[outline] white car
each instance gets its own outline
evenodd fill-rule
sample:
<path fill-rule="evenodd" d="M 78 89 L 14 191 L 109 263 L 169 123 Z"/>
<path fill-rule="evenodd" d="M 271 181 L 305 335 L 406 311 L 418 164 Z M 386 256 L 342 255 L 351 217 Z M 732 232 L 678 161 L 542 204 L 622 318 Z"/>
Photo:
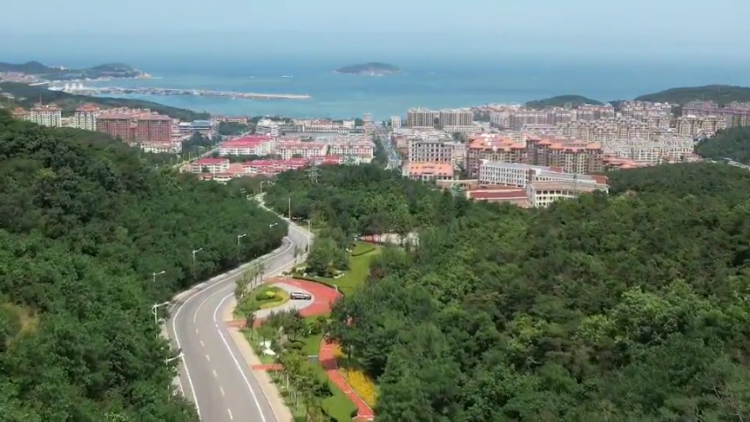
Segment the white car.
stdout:
<path fill-rule="evenodd" d="M 304 292 L 292 292 L 290 295 L 290 299 L 295 300 L 310 300 L 312 299 L 312 295 L 308 293 Z"/>

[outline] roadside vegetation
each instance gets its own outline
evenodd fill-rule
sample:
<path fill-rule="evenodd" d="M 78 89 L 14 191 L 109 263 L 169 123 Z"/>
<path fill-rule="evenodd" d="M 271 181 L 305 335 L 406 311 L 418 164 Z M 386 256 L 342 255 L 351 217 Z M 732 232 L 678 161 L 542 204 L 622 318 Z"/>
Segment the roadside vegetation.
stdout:
<path fill-rule="evenodd" d="M 750 418 L 750 371 L 748 367 L 750 298 L 749 207 L 747 196 L 750 171 L 720 164 L 679 164 L 611 173 L 612 195 L 597 194 L 555 204 L 546 210 L 527 210 L 507 205 L 472 203 L 395 176 L 374 166 L 324 167 L 316 185 L 301 171 L 284 173 L 269 191 L 270 204 L 283 209 L 292 197 L 292 214 L 311 219 L 331 233 L 340 229 L 347 240 L 363 234 L 417 230 L 420 244 L 384 249 L 373 259 L 363 288 L 353 290 L 335 304 L 327 331 L 347 358 L 351 357 L 377 384 L 377 421 L 541 421 L 552 420 L 665 422 L 679 420 L 741 421 Z"/>
<path fill-rule="evenodd" d="M 156 170 L 150 158 L 105 135 L 70 129 L 53 129 L 11 119 L 8 112 L 0 109 L 0 408 L 1 420 L 32 422 L 55 421 L 198 421 L 197 413 L 180 395 L 172 395 L 177 362 L 165 365 L 164 360 L 174 355 L 155 322 L 150 307 L 172 297 L 175 292 L 279 247 L 285 229 L 268 227 L 279 221 L 276 216 L 255 206 L 230 187 L 199 182 L 167 170 Z M 239 248 L 236 235 L 247 233 Z"/>
<path fill-rule="evenodd" d="M 696 148 L 696 153 L 705 158 L 716 160 L 722 160 L 728 158 L 746 165 L 750 164 L 750 127 L 735 127 L 724 130 L 709 138 L 700 141 Z"/>

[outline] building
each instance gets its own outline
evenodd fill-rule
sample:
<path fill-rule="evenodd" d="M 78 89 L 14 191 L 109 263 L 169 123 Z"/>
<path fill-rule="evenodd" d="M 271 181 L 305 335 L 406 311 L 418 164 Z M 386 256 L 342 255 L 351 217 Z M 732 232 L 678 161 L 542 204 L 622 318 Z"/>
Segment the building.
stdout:
<path fill-rule="evenodd" d="M 71 125 L 76 128 L 93 131 L 97 131 L 97 118 L 100 112 L 100 108 L 92 104 L 84 104 L 76 109 Z"/>
<path fill-rule="evenodd" d="M 225 173 L 229 169 L 230 163 L 229 159 L 223 158 L 202 158 L 192 162 L 187 166 L 187 170 L 192 173 Z"/>
<path fill-rule="evenodd" d="M 134 143 L 138 142 L 167 143 L 171 142 L 172 136 L 172 119 L 168 116 L 161 115 L 144 110 L 114 109 L 100 112 L 96 119 L 96 130 L 100 132 L 107 133 L 111 136 L 119 138 L 126 142 Z"/>
<path fill-rule="evenodd" d="M 27 117 L 28 120 L 42 126 L 55 127 L 62 127 L 62 118 L 61 109 L 54 104 L 45 105 L 39 104 L 30 109 L 30 111 Z"/>
<path fill-rule="evenodd" d="M 568 173 L 585 174 L 603 173 L 603 150 L 600 144 L 583 142 L 565 138 L 548 138 L 546 139 L 528 139 L 526 148 L 527 152 L 527 164 L 561 168 Z"/>
<path fill-rule="evenodd" d="M 288 160 L 294 158 L 304 158 L 321 157 L 327 155 L 328 149 L 328 144 L 324 143 L 316 142 L 286 141 L 278 141 L 276 147 L 275 154 L 279 155 L 284 160 Z"/>
<path fill-rule="evenodd" d="M 693 101 L 682 106 L 682 116 L 715 116 L 726 120 L 726 127 L 746 126 L 750 126 L 750 103 L 741 103 L 735 102 L 727 104 L 722 107 L 714 102 L 708 101 Z"/>
<path fill-rule="evenodd" d="M 727 122 L 725 118 L 711 115 L 702 116 L 684 115 L 676 119 L 676 129 L 677 133 L 695 138 L 709 137 L 726 128 L 727 126 Z"/>
<path fill-rule="evenodd" d="M 402 169 L 402 176 L 415 180 L 430 181 L 447 180 L 451 180 L 455 178 L 453 166 L 448 163 L 418 162 L 408 162 Z"/>
<path fill-rule="evenodd" d="M 510 163 L 527 163 L 527 153 L 525 144 L 505 137 L 489 134 L 483 134 L 469 141 L 467 145 L 466 165 L 466 169 L 470 177 L 475 177 L 479 174 L 480 166 L 483 160 Z"/>
<path fill-rule="evenodd" d="M 276 138 L 264 135 L 251 135 L 223 142 L 219 145 L 219 156 L 226 156 L 233 155 L 238 156 L 267 156 L 275 153 L 276 147 Z"/>
<path fill-rule="evenodd" d="M 412 108 L 407 111 L 407 126 L 411 128 L 431 128 L 435 126 L 435 124 L 439 122 L 439 117 L 440 115 L 438 111 L 431 110 L 420 108 Z"/>
<path fill-rule="evenodd" d="M 473 126 L 474 120 L 474 115 L 472 111 L 468 109 L 454 109 L 452 110 L 440 110 L 438 116 L 440 126 L 445 127 L 469 127 Z"/>
<path fill-rule="evenodd" d="M 258 135 L 269 135 L 273 137 L 277 137 L 281 135 L 280 125 L 276 122 L 270 119 L 264 119 L 259 120 L 256 125 L 255 133 Z"/>
<path fill-rule="evenodd" d="M 397 116 L 393 116 L 392 118 L 391 116 L 391 128 L 394 129 L 398 129 L 402 127 L 401 117 Z"/>
<path fill-rule="evenodd" d="M 528 184 L 539 182 L 562 182 L 575 181 L 581 185 L 590 185 L 602 190 L 607 190 L 607 185 L 608 181 L 606 176 L 567 173 L 561 168 L 538 166 L 524 164 L 491 162 L 487 161 L 482 163 L 478 180 L 480 184 L 485 186 L 492 185 L 508 186 L 522 188 L 526 188 Z"/>
<path fill-rule="evenodd" d="M 210 121 L 217 123 L 235 123 L 245 125 L 249 124 L 249 118 L 246 116 L 212 116 Z"/>
<path fill-rule="evenodd" d="M 173 142 L 151 141 L 143 141 L 139 143 L 140 148 L 145 152 L 150 153 L 159 153 L 178 154 L 182 152 L 182 142 Z"/>
<path fill-rule="evenodd" d="M 569 199 L 574 198 L 584 193 L 592 193 L 595 191 L 600 190 L 607 193 L 609 189 L 601 189 L 595 185 L 579 183 L 577 180 L 571 181 L 544 181 L 534 182 L 527 185 L 527 196 L 530 206 L 538 208 L 545 208 L 554 202 L 563 199 Z"/>
<path fill-rule="evenodd" d="M 604 153 L 612 157 L 616 157 L 628 159 L 640 163 L 650 165 L 660 164 L 666 161 L 684 161 L 693 154 L 695 143 L 694 138 L 690 135 L 683 135 L 670 132 L 666 132 L 649 140 L 639 139 L 629 139 L 610 141 L 603 144 Z"/>
<path fill-rule="evenodd" d="M 14 109 L 13 109 L 11 113 L 13 118 L 21 120 L 29 120 L 29 112 L 22 108 L 18 107 Z"/>
<path fill-rule="evenodd" d="M 452 163 L 454 147 L 446 142 L 433 138 L 428 139 L 410 139 L 408 142 L 408 155 L 407 157 L 410 162 L 423 162 L 446 163 Z"/>
<path fill-rule="evenodd" d="M 356 161 L 368 163 L 374 158 L 374 144 L 369 141 L 355 141 L 344 140 L 340 141 L 336 141 L 328 143 L 329 148 L 326 154 L 330 155 L 348 157 L 354 158 Z"/>

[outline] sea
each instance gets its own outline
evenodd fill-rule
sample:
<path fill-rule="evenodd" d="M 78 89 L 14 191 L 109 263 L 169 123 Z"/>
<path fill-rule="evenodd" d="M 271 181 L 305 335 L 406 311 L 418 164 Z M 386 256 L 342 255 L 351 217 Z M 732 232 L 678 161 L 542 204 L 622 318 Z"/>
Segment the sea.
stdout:
<path fill-rule="evenodd" d="M 90 85 L 128 87 L 154 87 L 282 94 L 308 94 L 310 99 L 255 100 L 193 96 L 128 95 L 124 97 L 142 99 L 193 110 L 228 115 L 345 118 L 359 117 L 370 112 L 377 121 L 404 115 L 411 107 L 442 108 L 459 108 L 495 103 L 520 103 L 558 95 L 577 94 L 604 102 L 625 99 L 674 87 L 719 84 L 750 86 L 750 68 L 719 63 L 633 62 L 598 62 L 594 59 L 587 62 L 537 59 L 484 61 L 446 60 L 394 62 L 404 73 L 385 76 L 373 76 L 338 74 L 332 71 L 338 67 L 357 62 L 319 60 L 227 60 L 154 60 L 129 62 L 135 67 L 152 75 L 154 79 L 122 80 L 85 83 Z"/>

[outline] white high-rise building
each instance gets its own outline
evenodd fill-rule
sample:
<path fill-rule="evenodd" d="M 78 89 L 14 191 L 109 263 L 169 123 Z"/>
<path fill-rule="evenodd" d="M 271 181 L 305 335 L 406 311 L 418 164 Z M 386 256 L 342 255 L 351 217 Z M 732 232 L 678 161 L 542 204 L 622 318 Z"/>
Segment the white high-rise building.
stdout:
<path fill-rule="evenodd" d="M 97 127 L 97 119 L 100 109 L 94 105 L 86 104 L 76 109 L 72 122 L 72 126 L 81 129 L 95 131 Z"/>
<path fill-rule="evenodd" d="M 62 127 L 62 122 L 61 109 L 54 104 L 46 105 L 39 104 L 32 108 L 28 116 L 28 120 L 43 126 L 56 127 Z"/>

